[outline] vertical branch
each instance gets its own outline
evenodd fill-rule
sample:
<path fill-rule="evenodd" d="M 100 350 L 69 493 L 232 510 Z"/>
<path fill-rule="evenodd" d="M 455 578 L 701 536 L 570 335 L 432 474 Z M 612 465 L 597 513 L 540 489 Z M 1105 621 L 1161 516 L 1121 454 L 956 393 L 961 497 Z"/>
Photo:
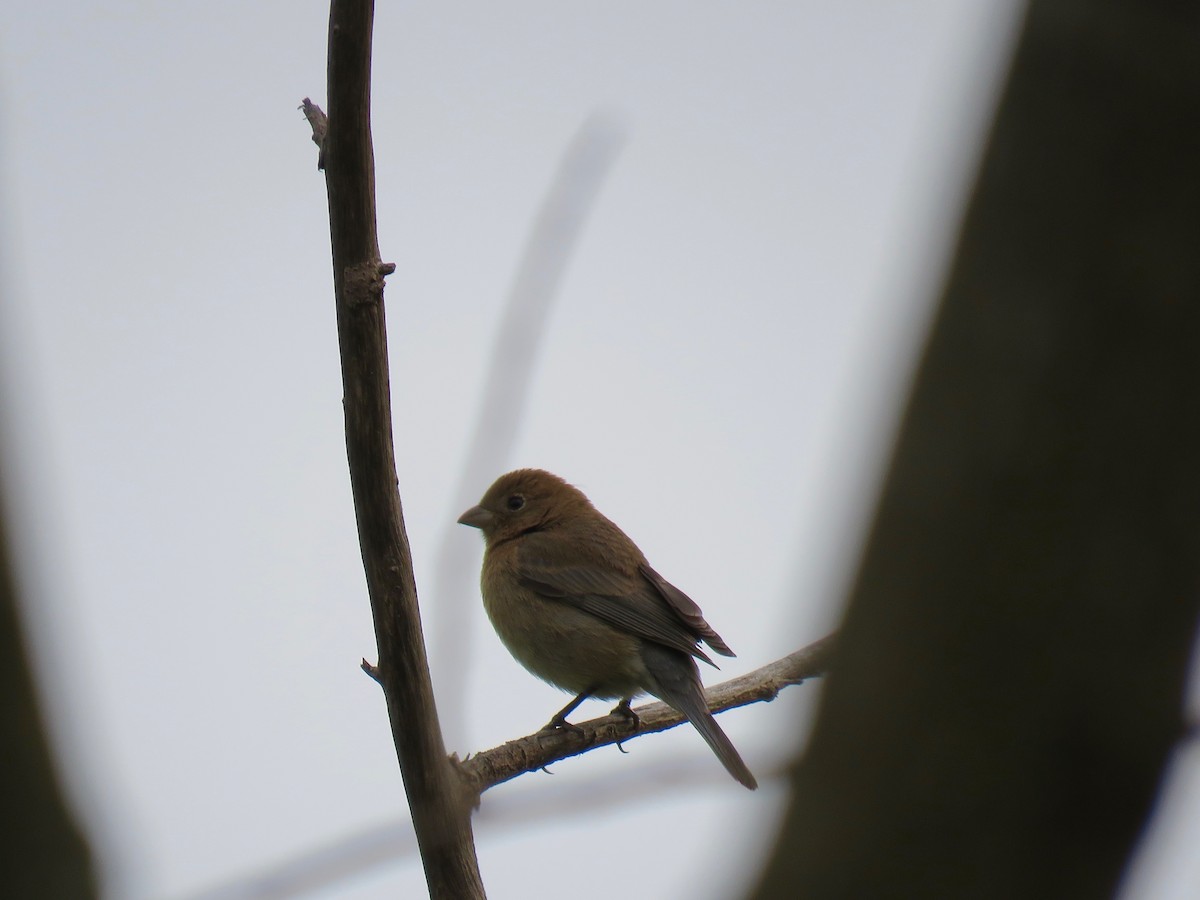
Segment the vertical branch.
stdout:
<path fill-rule="evenodd" d="M 378 645 L 379 665 L 373 671 L 384 691 L 394 740 L 431 897 L 467 898 L 484 896 L 473 843 L 469 804 L 464 802 L 459 780 L 447 758 L 435 708 L 420 621 L 410 549 L 405 531 L 395 469 L 382 280 L 395 267 L 380 260 L 376 227 L 373 152 L 370 129 L 370 72 L 373 8 L 372 0 L 334 0 L 331 7 L 328 53 L 328 128 L 321 148 L 327 184 L 348 461 L 360 543 Z"/>

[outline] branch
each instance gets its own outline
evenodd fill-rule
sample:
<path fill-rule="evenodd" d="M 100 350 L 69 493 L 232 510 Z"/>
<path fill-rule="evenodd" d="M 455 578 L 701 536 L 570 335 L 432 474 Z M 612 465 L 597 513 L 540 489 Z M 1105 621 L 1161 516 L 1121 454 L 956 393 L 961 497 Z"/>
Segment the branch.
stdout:
<path fill-rule="evenodd" d="M 574 728 L 529 735 L 475 755 L 459 763 L 462 774 L 472 784 L 477 797 L 490 788 L 525 773 L 541 769 L 555 762 L 601 747 L 672 728 L 686 721 L 680 713 L 660 701 L 635 708 L 639 723 L 635 727 L 623 716 L 608 715 L 578 724 Z M 715 713 L 757 702 L 774 700 L 784 688 L 824 674 L 828 670 L 836 639 L 834 633 L 783 658 L 744 675 L 705 689 L 705 697 L 710 709 Z"/>
<path fill-rule="evenodd" d="M 434 703 L 419 615 L 411 555 L 405 531 L 395 466 L 382 279 L 395 268 L 380 261 L 376 224 L 373 153 L 370 129 L 370 71 L 373 7 L 371 0 L 333 0 L 330 17 L 328 53 L 328 121 L 323 140 L 315 131 L 322 118 L 303 106 L 321 148 L 328 193 L 338 334 L 342 369 L 347 453 L 361 550 L 380 657 L 375 674 L 384 691 L 394 741 L 431 898 L 482 898 L 484 894 L 474 849 L 469 807 L 456 772 L 448 762 Z"/>
<path fill-rule="evenodd" d="M 304 114 L 312 130 L 312 140 L 319 149 L 317 170 L 324 170 L 324 152 L 323 148 L 325 135 L 328 127 L 328 118 L 324 112 L 306 96 L 299 108 Z"/>
<path fill-rule="evenodd" d="M 7 896 L 93 898 L 98 895 L 92 851 L 65 797 L 61 783 L 66 772 L 57 766 L 45 725 L 46 684 L 36 685 L 22 614 L 34 612 L 32 601 L 39 599 L 32 583 L 18 577 L 17 564 L 23 562 L 7 535 L 18 532 L 24 523 L 11 515 L 12 506 L 0 495 L 0 746 L 4 746 L 4 764 L 0 772 L 0 792 L 6 812 L 0 824 L 0 881 Z M 0 481 L 10 484 L 19 467 L 10 465 L 12 459 L 0 459 Z"/>
<path fill-rule="evenodd" d="M 1129 873 L 1174 768 L 1200 616 L 1200 352 L 1200 151 L 1200 81 L 1196 5 L 1138 0 L 1090 3 L 1032 0 L 1022 30 L 912 390 L 841 626 L 836 669 L 791 779 L 790 804 L 755 898 L 867 897 L 974 898 L 1144 896 L 1147 884 Z"/>

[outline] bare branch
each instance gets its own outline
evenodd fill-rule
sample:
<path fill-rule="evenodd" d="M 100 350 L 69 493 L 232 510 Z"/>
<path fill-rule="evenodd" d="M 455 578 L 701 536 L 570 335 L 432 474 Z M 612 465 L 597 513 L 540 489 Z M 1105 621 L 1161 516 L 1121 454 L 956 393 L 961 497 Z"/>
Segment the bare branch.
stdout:
<path fill-rule="evenodd" d="M 535 771 L 560 760 L 611 744 L 622 743 L 644 735 L 669 729 L 686 721 L 681 714 L 664 703 L 656 702 L 635 708 L 639 721 L 635 728 L 625 716 L 610 715 L 577 724 L 575 729 L 529 735 L 475 755 L 459 763 L 462 773 L 473 785 L 478 794 L 524 773 Z M 783 658 L 744 675 L 706 689 L 705 695 L 709 708 L 715 713 L 757 702 L 774 700 L 783 688 L 823 674 L 827 671 L 837 635 L 830 635 Z"/>
<path fill-rule="evenodd" d="M 508 832 L 524 823 L 539 822 L 650 801 L 672 790 L 694 790 L 707 784 L 727 785 L 726 776 L 712 762 L 707 750 L 698 751 L 694 757 L 636 767 L 618 775 L 608 774 L 590 780 L 509 793 L 490 801 L 478 814 L 480 828 L 503 828 Z M 275 900 L 302 895 L 349 878 L 387 862 L 408 856 L 417 848 L 409 822 L 392 822 L 365 829 L 308 849 L 279 864 L 193 895 L 191 900 Z M 835 637 L 831 635 L 757 670 L 708 689 L 706 696 L 713 711 L 719 711 L 775 698 L 783 688 L 823 674 L 828 668 Z M 631 729 L 624 718 L 604 717 L 579 725 L 586 733 L 599 734 L 604 726 L 618 727 L 622 743 L 642 734 L 668 729 L 682 722 L 678 714 L 659 702 L 638 709 L 642 727 Z M 459 765 L 464 774 L 478 784 L 483 769 L 492 774 L 500 770 L 502 751 L 526 741 L 537 741 L 545 736 L 533 735 L 478 755 Z M 597 739 L 579 749 L 530 761 L 530 766 L 481 786 L 480 791 L 521 774 L 582 752 L 614 743 L 616 739 Z M 364 659 L 362 669 L 378 680 L 378 670 Z"/>
<path fill-rule="evenodd" d="M 430 894 L 434 898 L 482 898 L 484 894 L 474 849 L 469 808 L 460 779 L 448 761 L 434 703 L 418 608 L 412 561 L 397 488 L 383 295 L 383 277 L 395 268 L 380 259 L 376 227 L 373 154 L 370 127 L 370 72 L 373 6 L 371 0 L 334 0 L 331 8 L 328 51 L 328 119 L 322 147 L 329 204 L 334 284 L 343 384 L 347 452 L 360 544 L 378 646 L 379 665 L 367 671 L 381 683 Z M 316 131 L 319 120 L 308 102 L 303 107 Z"/>

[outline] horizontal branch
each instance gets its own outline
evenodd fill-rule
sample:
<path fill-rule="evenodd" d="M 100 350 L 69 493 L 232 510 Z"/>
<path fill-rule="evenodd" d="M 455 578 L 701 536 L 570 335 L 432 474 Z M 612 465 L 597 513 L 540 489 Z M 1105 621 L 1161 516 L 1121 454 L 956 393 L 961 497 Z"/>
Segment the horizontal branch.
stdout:
<path fill-rule="evenodd" d="M 472 756 L 458 763 L 460 771 L 477 797 L 490 788 L 525 773 L 541 769 L 555 762 L 601 747 L 672 728 L 686 721 L 680 713 L 661 701 L 636 707 L 637 726 L 621 715 L 608 715 L 577 724 L 573 729 L 534 733 Z M 705 698 L 710 709 L 715 713 L 757 702 L 772 701 L 786 687 L 824 674 L 828 669 L 836 635 L 831 635 L 747 674 L 705 689 Z"/>

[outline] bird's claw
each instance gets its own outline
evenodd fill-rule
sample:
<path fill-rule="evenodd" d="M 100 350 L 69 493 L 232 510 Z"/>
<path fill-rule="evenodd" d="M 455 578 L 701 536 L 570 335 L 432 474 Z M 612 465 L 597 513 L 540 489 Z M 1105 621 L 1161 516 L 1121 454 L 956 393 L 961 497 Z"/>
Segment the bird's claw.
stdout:
<path fill-rule="evenodd" d="M 611 716 L 623 719 L 625 720 L 625 725 L 632 731 L 636 731 L 640 724 L 640 719 L 630 706 L 630 701 L 628 698 L 621 701 L 610 713 Z M 624 747 L 621 740 L 614 741 L 619 751 L 625 754 L 629 752 Z"/>
<path fill-rule="evenodd" d="M 610 715 L 625 719 L 631 730 L 636 730 L 640 725 L 640 718 L 632 709 L 630 705 L 630 701 L 627 699 L 621 701 L 610 713 Z"/>
<path fill-rule="evenodd" d="M 538 734 L 549 734 L 558 733 L 564 731 L 575 734 L 584 734 L 584 729 L 577 725 L 568 722 L 565 717 L 556 717 L 538 730 Z"/>

